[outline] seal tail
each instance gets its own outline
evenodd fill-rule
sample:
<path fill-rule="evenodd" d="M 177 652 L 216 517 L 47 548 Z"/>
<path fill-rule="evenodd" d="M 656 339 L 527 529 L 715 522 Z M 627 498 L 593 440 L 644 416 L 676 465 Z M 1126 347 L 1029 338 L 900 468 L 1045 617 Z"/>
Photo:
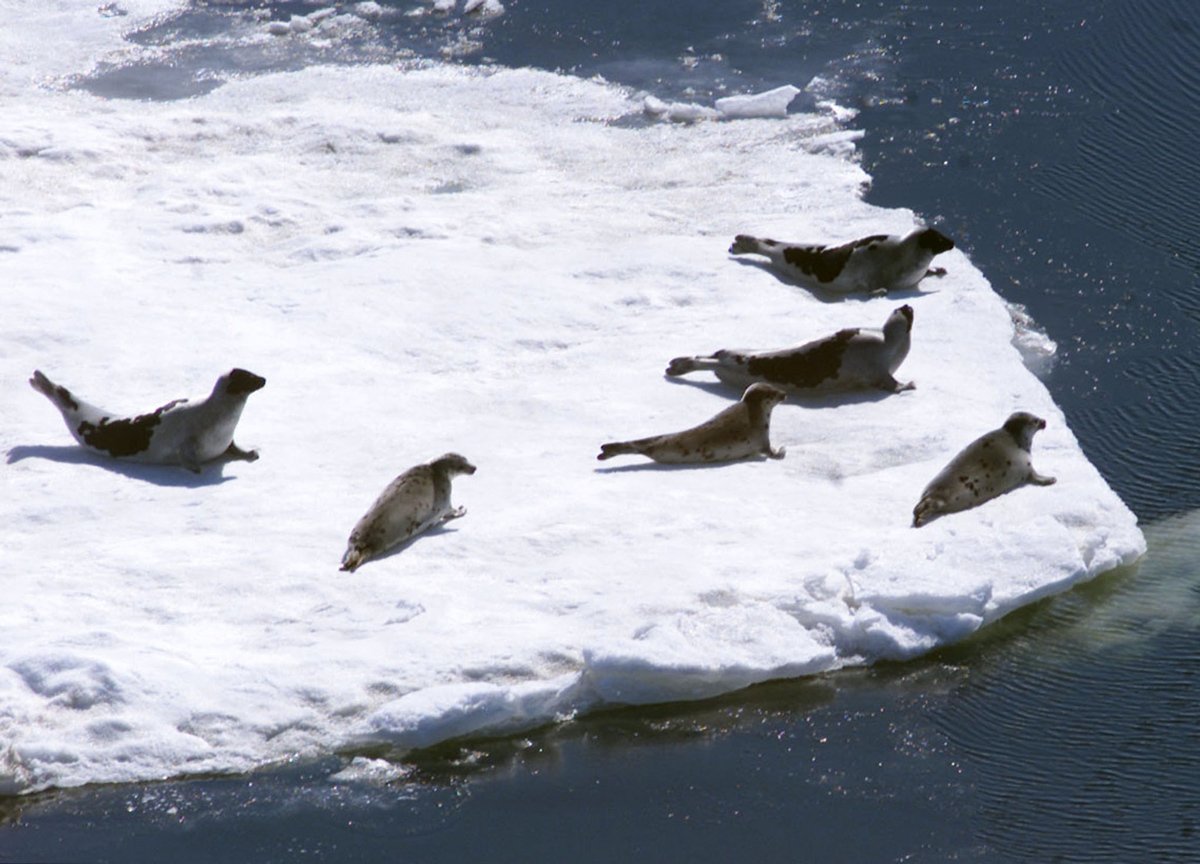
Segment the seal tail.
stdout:
<path fill-rule="evenodd" d="M 677 377 L 696 370 L 699 366 L 697 362 L 699 358 L 693 357 L 676 357 L 670 361 L 664 373 L 670 377 Z"/>
<path fill-rule="evenodd" d="M 606 443 L 601 445 L 601 452 L 596 459 L 603 461 L 618 455 L 631 454 L 642 454 L 647 445 L 657 440 L 658 435 L 653 437 L 631 441 Z"/>
<path fill-rule="evenodd" d="M 29 381 L 30 385 L 49 399 L 60 411 L 75 410 L 79 409 L 79 403 L 67 388 L 56 385 L 39 370 L 35 370 Z"/>
<path fill-rule="evenodd" d="M 601 461 L 606 460 L 618 455 L 627 454 L 637 452 L 627 443 L 619 442 L 601 444 L 601 453 L 596 458 Z"/>
<path fill-rule="evenodd" d="M 766 254 L 762 247 L 764 243 L 774 245 L 774 241 L 765 240 L 749 235 L 737 235 L 733 243 L 729 249 L 729 253 L 734 255 L 759 253 Z"/>

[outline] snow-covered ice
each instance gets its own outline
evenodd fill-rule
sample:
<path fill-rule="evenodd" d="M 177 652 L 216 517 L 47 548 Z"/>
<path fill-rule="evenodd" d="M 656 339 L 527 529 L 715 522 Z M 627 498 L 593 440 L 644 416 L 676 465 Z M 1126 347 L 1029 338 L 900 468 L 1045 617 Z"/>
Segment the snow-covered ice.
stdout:
<path fill-rule="evenodd" d="M 793 114 L 687 125 L 607 122 L 644 110 L 636 95 L 605 83 L 542 72 L 445 66 L 314 68 L 231 83 L 203 96 L 172 103 L 121 102 L 39 85 L 88 68 L 73 46 L 67 59 L 24 52 L 0 74 L 0 278 L 6 306 L 0 324 L 4 498 L 0 506 L 0 792 L 246 769 L 293 756 L 387 745 L 409 749 L 455 736 L 524 728 L 608 704 L 703 698 L 765 680 L 914 655 L 962 637 L 1018 607 L 1138 558 L 1145 546 L 1135 519 L 1086 459 L 1044 386 L 1022 363 L 1009 310 L 960 250 L 939 257 L 949 274 L 916 297 L 912 352 L 898 374 L 918 385 L 914 392 L 779 406 L 771 437 L 787 459 L 688 469 L 595 462 L 599 442 L 694 425 L 739 395 L 662 377 L 667 359 L 729 345 L 773 349 L 885 318 L 895 297 L 827 303 L 725 254 L 736 232 L 841 240 L 910 230 L 915 215 L 863 204 L 864 172 L 839 150 L 854 134 L 828 115 Z M 196 477 L 180 469 L 103 463 L 75 447 L 51 404 L 25 384 L 35 367 L 97 404 L 134 413 L 182 396 L 201 396 L 233 365 L 264 375 L 268 385 L 250 398 L 235 437 L 262 457 Z M 1047 418 L 1033 461 L 1058 484 L 1028 488 L 917 530 L 908 527 L 918 493 L 954 453 L 1019 407 Z M 454 485 L 467 516 L 350 575 L 337 572 L 349 529 L 392 476 L 451 449 L 480 468 Z M 10 23 L 32 40 L 45 19 L 9 12 Z M 120 33 L 87 21 L 91 52 Z M 4 47 L 27 44 L 9 28 Z"/>

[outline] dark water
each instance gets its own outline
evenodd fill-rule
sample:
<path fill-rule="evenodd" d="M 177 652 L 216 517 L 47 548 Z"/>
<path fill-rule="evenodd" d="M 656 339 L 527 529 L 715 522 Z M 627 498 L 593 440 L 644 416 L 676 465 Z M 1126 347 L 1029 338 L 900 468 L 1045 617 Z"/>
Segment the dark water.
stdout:
<path fill-rule="evenodd" d="M 108 95 L 169 98 L 218 86 L 228 70 L 249 73 L 325 60 L 369 61 L 477 43 L 462 59 L 559 68 L 703 102 L 727 92 L 826 78 L 832 95 L 861 109 L 863 163 L 876 180 L 867 198 L 884 206 L 908 206 L 953 234 L 1004 297 L 1023 304 L 1061 347 L 1047 382 L 1090 457 L 1145 524 L 1150 550 L 1143 564 L 1016 613 L 968 642 L 916 662 L 758 687 L 718 701 L 598 715 L 512 740 L 450 744 L 411 763 L 404 779 L 381 785 L 332 783 L 337 760 L 244 777 L 77 791 L 1 804 L 0 860 L 361 861 L 572 860 L 903 862 L 1200 862 L 1200 513 L 1200 478 L 1195 455 L 1200 261 L 1197 167 L 1200 5 L 1184 0 L 923 2 L 753 2 L 588 4 L 510 0 L 506 15 L 489 23 L 453 18 L 399 22 L 386 40 L 302 54 L 235 42 L 185 49 L 161 67 L 106 70 L 84 85 Z M 247 26 L 248 4 L 202 3 L 135 36 L 151 45 Z M 267 7 L 279 19 L 318 8 L 297 2 Z"/>

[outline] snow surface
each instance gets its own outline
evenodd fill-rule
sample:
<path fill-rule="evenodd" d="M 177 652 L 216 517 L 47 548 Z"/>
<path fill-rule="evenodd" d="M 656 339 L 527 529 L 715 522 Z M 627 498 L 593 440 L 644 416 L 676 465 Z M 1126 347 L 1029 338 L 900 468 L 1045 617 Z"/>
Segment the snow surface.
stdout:
<path fill-rule="evenodd" d="M 1022 365 L 1008 308 L 959 250 L 938 258 L 949 273 L 922 295 L 827 303 L 725 254 L 735 232 L 834 240 L 910 230 L 915 216 L 862 203 L 866 174 L 843 154 L 854 137 L 831 113 L 694 124 L 607 122 L 642 113 L 642 98 L 602 82 L 526 70 L 469 70 L 450 66 L 319 68 L 237 82 L 186 102 L 123 102 L 42 86 L 91 63 L 24 52 L 0 74 L 0 277 L 6 308 L 0 322 L 1 449 L 8 454 L 0 516 L 0 792 L 246 769 L 294 756 L 390 745 L 402 750 L 460 735 L 528 727 L 608 704 L 704 698 L 768 679 L 916 655 L 960 638 L 1013 609 L 1138 558 L 1145 546 L 1135 519 L 1084 456 L 1044 386 Z M 880 326 L 899 301 L 914 305 L 913 350 L 898 374 L 919 388 L 899 395 L 785 404 L 774 410 L 772 443 L 788 447 L 787 459 L 672 470 L 634 459 L 598 466 L 600 442 L 687 427 L 716 413 L 738 394 L 662 377 L 669 358 L 727 346 L 780 348 L 855 325 Z M 25 384 L 35 367 L 94 403 L 136 413 L 180 396 L 201 396 L 233 365 L 264 375 L 268 385 L 249 399 L 236 440 L 263 458 L 204 473 L 101 462 L 75 447 L 52 405 Z M 1047 418 L 1033 460 L 1057 485 L 1019 490 L 978 509 L 910 529 L 917 494 L 956 451 L 1019 407 Z M 337 572 L 348 531 L 393 475 L 452 449 L 480 467 L 453 487 L 468 515 L 351 575 Z M 45 20 L 8 5 L 5 48 L 43 37 Z"/>

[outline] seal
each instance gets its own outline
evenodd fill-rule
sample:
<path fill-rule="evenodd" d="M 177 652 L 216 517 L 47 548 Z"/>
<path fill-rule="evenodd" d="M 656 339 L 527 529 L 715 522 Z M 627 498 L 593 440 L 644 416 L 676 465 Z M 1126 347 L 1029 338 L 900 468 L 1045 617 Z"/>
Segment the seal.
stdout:
<path fill-rule="evenodd" d="M 465 507 L 451 507 L 451 480 L 459 474 L 475 474 L 476 467 L 459 454 L 450 451 L 429 463 L 414 466 L 396 477 L 384 490 L 352 530 L 340 567 L 342 571 L 352 572 L 365 563 L 436 525 L 466 515 Z"/>
<path fill-rule="evenodd" d="M 680 432 L 657 435 L 631 441 L 602 444 L 598 460 L 606 460 L 620 454 L 641 454 L 657 462 L 670 464 L 723 462 L 763 456 L 779 459 L 785 455 L 784 448 L 772 449 L 769 439 L 770 416 L 774 407 L 786 399 L 786 392 L 770 383 L 752 383 L 745 391 L 739 402 L 728 407 L 704 423 Z"/>
<path fill-rule="evenodd" d="M 235 368 L 218 379 L 212 391 L 206 398 L 193 402 L 186 399 L 174 400 L 147 413 L 126 418 L 83 401 L 66 388 L 55 384 L 40 371 L 35 371 L 29 382 L 33 388 L 47 397 L 61 413 L 68 429 L 79 444 L 93 452 L 120 460 L 156 464 L 178 464 L 198 474 L 204 464 L 237 460 L 256 461 L 259 453 L 240 449 L 233 441 L 233 434 L 249 395 L 265 386 L 265 379 L 251 372 Z"/>
<path fill-rule="evenodd" d="M 920 527 L 938 516 L 972 508 L 1028 483 L 1045 486 L 1056 482 L 1056 478 L 1040 475 L 1033 467 L 1031 461 L 1031 445 L 1034 434 L 1047 426 L 1044 420 L 1028 412 L 1019 411 L 1010 415 L 1001 428 L 987 433 L 966 446 L 926 487 L 913 512 L 913 527 Z"/>
<path fill-rule="evenodd" d="M 915 288 L 924 277 L 945 275 L 945 269 L 930 270 L 929 266 L 935 256 L 954 248 L 954 242 L 936 229 L 926 227 L 915 230 L 907 235 L 872 235 L 837 246 L 785 242 L 739 234 L 729 249 L 731 255 L 758 254 L 766 256 L 772 266 L 791 279 L 806 287 L 836 294 L 858 293 L 881 294 Z"/>
<path fill-rule="evenodd" d="M 798 395 L 817 395 L 865 389 L 881 389 L 892 393 L 915 388 L 912 382 L 901 384 L 893 375 L 909 353 L 913 318 L 913 309 L 905 304 L 891 313 L 882 328 L 846 328 L 832 335 L 791 348 L 768 352 L 722 349 L 708 356 L 678 357 L 671 360 L 666 370 L 666 376 L 676 377 L 698 370 L 711 370 L 723 383 L 741 388 L 755 381 L 766 381 Z"/>

